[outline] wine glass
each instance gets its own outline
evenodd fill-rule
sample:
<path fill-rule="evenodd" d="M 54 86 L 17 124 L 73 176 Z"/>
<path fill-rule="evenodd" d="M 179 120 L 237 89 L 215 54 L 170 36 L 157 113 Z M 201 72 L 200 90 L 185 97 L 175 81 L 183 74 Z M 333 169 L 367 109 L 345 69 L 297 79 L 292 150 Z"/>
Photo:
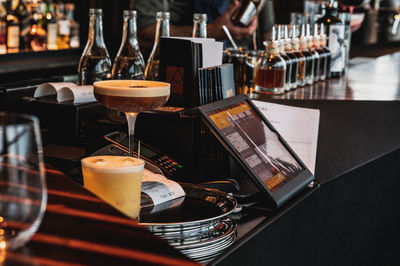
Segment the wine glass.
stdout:
<path fill-rule="evenodd" d="M 170 94 L 170 83 L 141 80 L 108 80 L 106 81 L 94 82 L 94 95 L 97 101 L 109 108 L 120 112 L 124 112 L 126 115 L 128 125 L 129 141 L 129 156 L 133 158 L 134 146 L 134 134 L 136 118 L 139 112 L 151 110 L 155 109 L 163 105 L 168 101 Z"/>
<path fill-rule="evenodd" d="M 22 246 L 29 241 L 31 237 L 37 230 L 44 214 L 47 201 L 47 193 L 45 179 L 45 170 L 43 160 L 43 154 L 38 119 L 32 116 L 28 115 L 0 112 L 0 247 L 1 251 L 9 250 L 14 250 Z"/>

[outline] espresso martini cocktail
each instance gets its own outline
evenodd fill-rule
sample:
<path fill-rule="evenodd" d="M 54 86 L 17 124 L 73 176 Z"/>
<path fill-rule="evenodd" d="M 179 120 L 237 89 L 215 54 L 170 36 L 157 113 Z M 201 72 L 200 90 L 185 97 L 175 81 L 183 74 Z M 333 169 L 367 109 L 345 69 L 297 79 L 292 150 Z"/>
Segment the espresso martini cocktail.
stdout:
<path fill-rule="evenodd" d="M 129 132 L 129 154 L 132 158 L 133 154 L 134 127 L 138 112 L 153 110 L 163 105 L 168 101 L 170 94 L 170 84 L 162 82 L 139 80 L 110 80 L 106 81 L 94 82 L 94 95 L 98 102 L 99 102 L 108 108 L 122 112 L 125 112 L 127 117 Z"/>
<path fill-rule="evenodd" d="M 165 104 L 170 96 L 170 84 L 161 82 L 147 81 L 137 80 L 139 81 L 127 80 L 111 80 L 107 81 L 102 81 L 94 83 L 94 94 L 96 99 L 102 104 L 111 109 L 123 112 L 141 112 L 155 109 Z"/>

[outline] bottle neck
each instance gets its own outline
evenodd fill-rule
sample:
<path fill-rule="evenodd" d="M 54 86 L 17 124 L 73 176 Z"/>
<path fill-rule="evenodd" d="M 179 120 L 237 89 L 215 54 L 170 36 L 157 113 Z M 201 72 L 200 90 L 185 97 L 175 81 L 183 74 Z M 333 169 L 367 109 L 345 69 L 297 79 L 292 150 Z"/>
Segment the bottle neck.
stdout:
<path fill-rule="evenodd" d="M 308 36 L 307 39 L 307 47 L 309 48 L 313 48 L 314 46 L 314 38 L 312 36 Z"/>
<path fill-rule="evenodd" d="M 329 16 L 335 16 L 335 18 L 338 14 L 338 9 L 332 5 L 329 5 L 326 10 L 326 14 Z"/>
<path fill-rule="evenodd" d="M 122 43 L 125 44 L 129 44 L 134 47 L 136 47 L 138 46 L 137 37 L 137 30 L 136 17 L 130 17 L 124 19 L 123 34 Z"/>
<path fill-rule="evenodd" d="M 68 10 L 66 13 L 66 18 L 71 21 L 75 20 L 74 19 L 74 11 L 72 10 Z"/>
<path fill-rule="evenodd" d="M 7 13 L 6 17 L 9 15 L 14 16 L 14 12 L 12 8 L 12 2 L 11 0 L 7 0 L 6 5 L 6 13 Z"/>
<path fill-rule="evenodd" d="M 292 45 L 292 49 L 295 51 L 299 51 L 300 49 L 300 42 L 298 38 L 293 38 L 291 41 Z"/>
<path fill-rule="evenodd" d="M 207 25 L 206 21 L 194 21 L 192 37 L 203 38 L 207 38 Z"/>
<path fill-rule="evenodd" d="M 101 48 L 105 48 L 104 38 L 103 37 L 103 33 L 102 16 L 96 15 L 92 15 L 91 17 L 90 15 L 89 31 L 89 35 L 88 39 L 89 43 L 91 43 L 95 46 Z"/>
<path fill-rule="evenodd" d="M 284 40 L 284 45 L 285 51 L 289 52 L 293 50 L 292 42 L 291 39 L 287 38 Z"/>
<path fill-rule="evenodd" d="M 326 36 L 322 36 L 320 40 L 320 47 L 326 47 L 327 43 L 327 37 Z"/>
<path fill-rule="evenodd" d="M 268 41 L 266 47 L 266 53 L 269 55 L 279 55 L 280 51 L 279 43 L 278 43 L 275 41 Z"/>
<path fill-rule="evenodd" d="M 169 19 L 164 19 L 162 20 L 161 21 L 160 26 L 159 37 L 169 37 L 170 35 Z"/>
<path fill-rule="evenodd" d="M 168 37 L 170 36 L 169 25 L 169 20 L 167 19 L 159 19 L 158 18 L 156 27 L 155 40 L 154 47 L 158 46 L 158 44 L 161 36 L 162 37 Z"/>

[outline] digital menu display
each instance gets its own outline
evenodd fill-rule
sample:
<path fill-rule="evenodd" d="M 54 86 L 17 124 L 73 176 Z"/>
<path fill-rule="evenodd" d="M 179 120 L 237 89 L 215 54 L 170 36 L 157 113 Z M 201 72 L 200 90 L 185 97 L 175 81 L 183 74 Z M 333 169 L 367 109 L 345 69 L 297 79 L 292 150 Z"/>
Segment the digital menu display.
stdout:
<path fill-rule="evenodd" d="M 275 192 L 285 184 L 305 170 L 290 153 L 281 142 L 278 137 L 277 133 L 273 132 L 245 100 L 244 101 L 211 111 L 206 113 L 209 118 L 231 145 L 240 155 L 248 166 L 258 177 L 269 191 Z"/>

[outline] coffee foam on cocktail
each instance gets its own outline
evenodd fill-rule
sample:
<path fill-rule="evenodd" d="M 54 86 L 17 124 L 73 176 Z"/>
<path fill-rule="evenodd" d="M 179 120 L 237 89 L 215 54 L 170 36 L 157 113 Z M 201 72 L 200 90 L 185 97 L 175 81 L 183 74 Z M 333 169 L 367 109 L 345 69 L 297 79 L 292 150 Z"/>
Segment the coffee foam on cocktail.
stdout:
<path fill-rule="evenodd" d="M 104 172 L 123 173 L 138 172 L 142 170 L 144 164 L 143 160 L 131 157 L 123 156 L 95 156 L 93 157 L 87 157 L 82 160 L 82 164 L 92 170 Z"/>
<path fill-rule="evenodd" d="M 137 80 L 111 80 L 107 81 L 100 81 L 94 83 L 94 93 L 98 94 L 121 97 L 161 97 L 170 95 L 170 84 L 168 83 L 151 81 Z"/>

